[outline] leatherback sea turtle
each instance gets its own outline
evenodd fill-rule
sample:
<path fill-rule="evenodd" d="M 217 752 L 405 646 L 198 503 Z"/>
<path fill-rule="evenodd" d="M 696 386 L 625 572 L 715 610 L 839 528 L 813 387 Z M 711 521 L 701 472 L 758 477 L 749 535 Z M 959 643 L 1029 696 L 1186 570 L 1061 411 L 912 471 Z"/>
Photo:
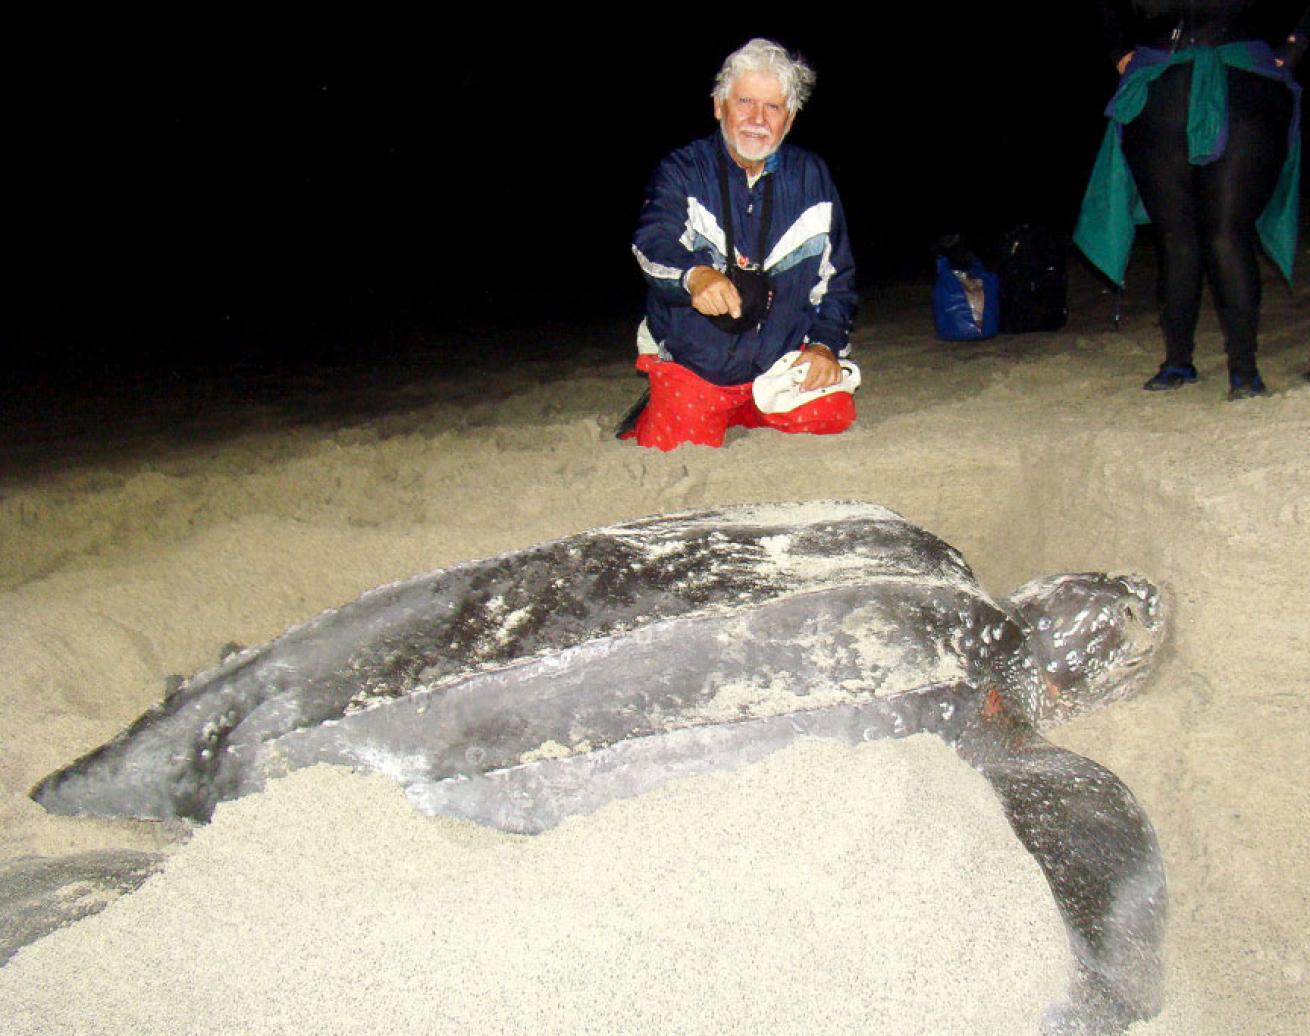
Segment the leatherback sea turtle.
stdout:
<path fill-rule="evenodd" d="M 1034 580 L 999 602 L 988 597 L 957 550 L 881 506 L 826 502 L 726 507 L 628 522 L 382 587 L 185 681 L 117 738 L 39 783 L 31 796 L 53 813 L 206 820 L 218 802 L 258 790 L 270 776 L 323 761 L 384 773 L 399 781 L 418 810 L 473 819 L 509 831 L 533 833 L 679 776 L 740 765 L 808 735 L 862 741 L 931 730 L 951 743 L 993 786 L 1019 839 L 1039 861 L 1065 921 L 1076 963 L 1069 1001 L 1047 1015 L 1053 1031 L 1113 1031 L 1158 1011 L 1166 898 L 1163 868 L 1152 826 L 1126 787 L 1109 770 L 1045 741 L 1037 729 L 1137 690 L 1165 631 L 1159 593 L 1141 577 L 1083 573 Z"/>

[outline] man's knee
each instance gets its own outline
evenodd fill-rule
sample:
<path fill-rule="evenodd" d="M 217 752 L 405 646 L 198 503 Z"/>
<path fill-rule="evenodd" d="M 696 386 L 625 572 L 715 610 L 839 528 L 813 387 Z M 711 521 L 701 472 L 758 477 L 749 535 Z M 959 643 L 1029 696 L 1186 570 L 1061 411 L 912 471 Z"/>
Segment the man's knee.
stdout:
<path fill-rule="evenodd" d="M 640 446 L 668 451 L 684 444 L 700 445 L 717 447 L 722 445 L 726 429 L 726 421 L 713 421 L 713 415 L 701 416 L 656 409 L 649 405 L 638 420 L 636 428 L 636 440 Z"/>
<path fill-rule="evenodd" d="M 725 403 L 717 397 L 722 392 L 678 365 L 666 362 L 647 366 L 650 382 L 650 399 L 636 426 L 636 437 L 639 445 L 668 451 L 684 443 L 712 446 L 722 445 L 728 422 Z"/>
<path fill-rule="evenodd" d="M 796 429 L 796 431 L 815 435 L 830 435 L 842 433 L 849 429 L 855 420 L 855 413 L 852 406 L 848 413 L 828 416 L 811 421 Z"/>
<path fill-rule="evenodd" d="M 834 392 L 787 413 L 769 415 L 769 425 L 779 430 L 796 434 L 830 435 L 844 432 L 855 422 L 856 412 L 852 394 L 847 392 Z"/>

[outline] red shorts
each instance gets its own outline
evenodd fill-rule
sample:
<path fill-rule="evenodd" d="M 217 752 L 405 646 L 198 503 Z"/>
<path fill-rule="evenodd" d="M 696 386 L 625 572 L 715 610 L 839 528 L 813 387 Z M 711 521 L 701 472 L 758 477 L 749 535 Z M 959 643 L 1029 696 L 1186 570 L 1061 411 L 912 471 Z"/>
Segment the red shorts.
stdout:
<path fill-rule="evenodd" d="M 715 385 L 676 363 L 659 361 L 655 356 L 644 354 L 637 359 L 637 368 L 649 374 L 650 400 L 634 427 L 624 438 L 636 438 L 639 445 L 668 451 L 684 443 L 721 447 L 727 428 L 735 426 L 751 428 L 766 427 L 789 433 L 834 434 L 842 432 L 852 424 L 856 416 L 851 392 L 834 392 L 785 413 L 767 414 L 755 407 L 750 383 L 728 386 Z"/>

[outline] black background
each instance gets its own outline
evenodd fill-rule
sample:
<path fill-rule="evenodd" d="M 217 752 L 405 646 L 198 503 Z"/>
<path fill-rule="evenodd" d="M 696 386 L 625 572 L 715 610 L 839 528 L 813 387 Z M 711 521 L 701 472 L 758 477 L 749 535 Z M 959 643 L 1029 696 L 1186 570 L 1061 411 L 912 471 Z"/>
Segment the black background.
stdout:
<path fill-rule="evenodd" d="M 798 4 L 791 15 L 696 20 L 691 10 L 626 8 L 602 20 L 562 10 L 526 19 L 507 10 L 480 15 L 472 26 L 434 21 L 281 22 L 215 13 L 213 23 L 48 24 L 17 35 L 9 77 L 10 253 L 10 367 L 64 365 L 93 369 L 332 351 L 377 356 L 416 331 L 456 352 L 500 328 L 639 314 L 643 287 L 628 243 L 645 182 L 663 153 L 715 129 L 708 94 L 722 57 L 753 35 L 773 36 L 814 64 L 819 82 L 791 137 L 828 160 L 847 210 L 862 286 L 925 275 L 939 234 L 963 230 L 984 250 L 1000 231 L 1024 219 L 1071 229 L 1115 77 L 1081 3 L 944 5 L 857 20 Z"/>

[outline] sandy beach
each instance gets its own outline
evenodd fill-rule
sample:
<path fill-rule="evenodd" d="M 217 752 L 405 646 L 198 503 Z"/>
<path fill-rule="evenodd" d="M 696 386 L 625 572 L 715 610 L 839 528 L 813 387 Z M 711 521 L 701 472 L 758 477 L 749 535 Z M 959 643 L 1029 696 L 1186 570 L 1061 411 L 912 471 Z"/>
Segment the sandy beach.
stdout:
<path fill-rule="evenodd" d="M 864 372 L 856 427 L 835 439 L 734 431 L 722 450 L 688 446 L 664 455 L 612 440 L 610 427 L 640 390 L 626 325 L 541 333 L 517 362 L 495 363 L 503 342 L 459 378 L 425 360 L 422 342 L 385 362 L 204 385 L 116 385 L 88 411 L 10 413 L 21 433 L 0 458 L 0 863 L 110 849 L 167 853 L 163 871 L 101 912 L 20 949 L 0 971 L 0 1028 L 9 1033 L 717 1032 L 1037 1032 L 1042 1008 L 1062 987 L 1068 951 L 1040 871 L 1012 837 L 985 783 L 929 738 L 860 748 L 807 743 L 754 766 L 680 782 L 528 840 L 416 814 L 388 780 L 317 767 L 222 808 L 208 827 L 51 817 L 26 796 L 35 781 L 120 732 L 163 694 L 164 678 L 212 667 L 224 643 L 257 644 L 376 585 L 629 518 L 730 502 L 854 499 L 885 505 L 957 546 L 994 596 L 1042 573 L 1095 570 L 1142 572 L 1165 591 L 1173 632 L 1143 694 L 1052 731 L 1052 740 L 1108 766 L 1132 789 L 1156 825 L 1171 889 L 1165 1010 L 1135 1033 L 1303 1033 L 1310 1011 L 1310 844 L 1303 766 L 1310 753 L 1310 382 L 1310 308 L 1267 274 L 1261 358 L 1272 397 L 1228 404 L 1219 329 L 1207 307 L 1198 338 L 1199 384 L 1171 394 L 1140 391 L 1160 355 L 1148 290 L 1133 291 L 1121 331 L 1111 327 L 1111 299 L 1079 272 L 1066 330 L 955 346 L 934 341 L 926 285 L 882 291 L 864 304 L 854 342 Z"/>

